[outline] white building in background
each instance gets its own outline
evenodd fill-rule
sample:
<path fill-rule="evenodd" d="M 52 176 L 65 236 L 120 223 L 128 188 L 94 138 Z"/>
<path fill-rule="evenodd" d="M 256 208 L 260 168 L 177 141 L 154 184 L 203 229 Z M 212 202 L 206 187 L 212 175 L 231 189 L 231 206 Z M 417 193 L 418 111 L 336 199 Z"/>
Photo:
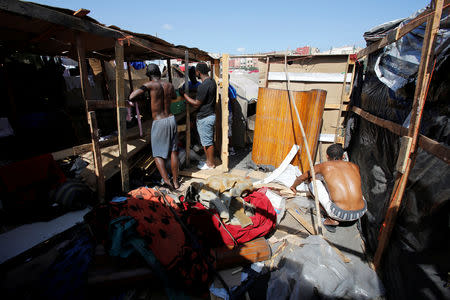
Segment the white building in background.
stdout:
<path fill-rule="evenodd" d="M 361 50 L 362 50 L 362 48 L 353 46 L 345 46 L 341 47 L 336 47 L 332 48 L 329 50 L 320 52 L 320 54 L 352 54 L 356 53 Z"/>

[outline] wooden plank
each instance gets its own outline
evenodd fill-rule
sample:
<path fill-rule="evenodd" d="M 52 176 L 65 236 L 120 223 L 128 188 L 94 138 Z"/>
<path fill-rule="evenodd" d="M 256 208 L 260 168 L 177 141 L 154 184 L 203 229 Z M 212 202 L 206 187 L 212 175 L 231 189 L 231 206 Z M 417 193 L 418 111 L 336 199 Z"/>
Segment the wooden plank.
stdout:
<path fill-rule="evenodd" d="M 288 208 L 287 210 L 289 214 L 303 226 L 309 233 L 313 235 L 314 233 L 314 227 L 300 215 L 301 214 L 292 208 Z M 329 244 L 333 249 L 341 258 L 345 263 L 349 263 L 351 260 L 343 254 L 340 250 L 336 248 L 336 246 L 332 243 L 325 237 L 323 237 L 325 241 L 327 241 Z"/>
<path fill-rule="evenodd" d="M 97 122 L 95 112 L 91 111 L 88 114 L 91 134 L 92 144 L 92 148 L 94 156 L 95 170 L 95 174 L 97 178 L 97 192 L 99 203 L 103 203 L 105 199 L 105 179 L 103 169 L 102 159 L 99 145 L 98 144 L 99 137 L 98 132 Z"/>
<path fill-rule="evenodd" d="M 102 70 L 102 92 L 105 100 L 107 100 L 111 101 L 111 98 L 109 90 L 108 79 L 106 74 L 106 70 L 105 63 L 103 59 L 100 59 L 101 66 Z"/>
<path fill-rule="evenodd" d="M 221 127 L 221 118 L 220 93 L 220 60 L 215 60 L 213 64 L 212 73 L 211 75 L 214 80 L 216 84 L 216 101 L 215 108 L 216 120 L 215 137 L 215 141 L 214 146 L 216 151 L 220 151 L 221 147 L 222 137 L 221 138 L 222 132 L 220 129 Z"/>
<path fill-rule="evenodd" d="M 78 145 L 70 148 L 58 151 L 51 153 L 55 161 L 56 160 L 60 160 L 70 156 L 82 155 L 83 154 L 92 151 L 92 143 L 88 143 L 86 144 Z M 118 140 L 117 136 L 112 138 L 105 141 L 99 141 L 98 144 L 100 148 L 103 148 L 111 146 L 116 145 L 118 144 Z M 133 135 L 128 135 L 127 140 L 127 141 L 131 141 L 143 138 L 138 134 L 131 134 Z"/>
<path fill-rule="evenodd" d="M 81 18 L 89 14 L 90 12 L 90 10 L 82 8 L 73 13 L 74 16 Z"/>
<path fill-rule="evenodd" d="M 168 79 L 171 84 L 173 80 L 172 77 L 172 69 L 170 59 L 167 59 L 167 65 Z"/>
<path fill-rule="evenodd" d="M 340 133 L 341 127 L 342 129 L 341 122 L 342 107 L 345 97 L 346 99 L 347 94 L 346 93 L 347 77 L 348 69 L 350 61 L 350 55 L 348 55 L 347 62 L 344 69 L 344 73 L 345 75 L 342 84 L 341 99 L 340 97 L 339 111 L 336 122 L 335 141 L 335 143 L 338 143 L 338 139 L 341 137 Z"/>
<path fill-rule="evenodd" d="M 357 107 L 352 107 L 351 109 L 352 111 L 368 121 L 376 125 L 384 128 L 399 136 L 408 136 L 408 129 L 402 126 L 391 121 L 380 118 L 373 115 Z M 418 140 L 418 146 L 424 150 L 442 160 L 448 164 L 450 164 L 450 148 L 440 143 L 425 136 L 420 134 Z"/>
<path fill-rule="evenodd" d="M 133 85 L 131 71 L 131 66 L 129 62 L 127 60 L 127 71 L 129 84 L 130 90 L 130 95 L 133 90 L 134 90 Z"/>
<path fill-rule="evenodd" d="M 270 59 L 269 55 L 266 59 L 266 64 L 267 68 L 266 66 L 265 82 L 265 87 L 268 88 L 269 81 L 268 80 L 270 69 Z"/>
<path fill-rule="evenodd" d="M 124 51 L 122 43 L 120 41 L 116 41 L 115 49 L 116 77 L 116 100 L 117 116 L 118 138 L 119 150 L 120 162 L 121 176 L 122 192 L 129 192 L 129 174 L 127 156 L 126 126 L 126 121 L 127 109 L 125 105 L 124 88 L 123 68 L 124 64 Z"/>
<path fill-rule="evenodd" d="M 190 112 L 190 105 L 186 103 L 186 167 L 189 168 L 190 166 L 190 158 L 191 138 L 191 128 L 190 123 L 191 125 Z M 185 50 L 185 85 L 184 83 L 185 89 L 185 94 L 189 95 L 189 83 L 188 85 L 189 79 L 188 75 L 189 73 L 189 54 L 188 50 Z"/>
<path fill-rule="evenodd" d="M 423 17 L 431 13 L 432 13 L 432 9 L 429 8 L 425 10 L 415 18 L 401 28 L 397 28 L 390 31 L 381 39 L 373 43 L 367 47 L 363 49 L 357 53 L 357 59 L 360 59 L 378 50 L 383 48 L 387 45 L 392 43 L 396 41 L 414 29 L 426 22 L 427 18 Z M 450 5 L 450 0 L 445 0 L 445 6 Z"/>
<path fill-rule="evenodd" d="M 405 173 L 407 162 L 409 158 L 410 151 L 412 143 L 412 138 L 407 136 L 403 136 L 402 138 L 401 136 L 400 148 L 397 160 L 396 166 L 396 170 L 401 173 Z"/>
<path fill-rule="evenodd" d="M 384 252 L 387 246 L 396 221 L 397 216 L 403 197 L 410 172 L 415 161 L 416 144 L 419 136 L 419 130 L 424 106 L 425 102 L 428 83 L 429 78 L 432 71 L 432 57 L 434 53 L 434 49 L 435 39 L 439 28 L 443 5 L 443 0 L 432 1 L 431 7 L 434 9 L 434 13 L 427 18 L 427 22 L 422 49 L 421 60 L 419 67 L 418 75 L 411 115 L 410 126 L 408 132 L 408 136 L 412 138 L 412 144 L 408 154 L 405 171 L 396 181 L 391 196 L 391 200 L 387 210 L 374 259 L 375 269 L 379 269 Z"/>
<path fill-rule="evenodd" d="M 210 59 L 209 55 L 203 55 L 178 48 L 174 46 L 172 47 L 151 42 L 147 40 L 134 36 L 129 40 L 132 45 L 144 48 L 150 51 L 155 53 L 155 56 L 159 54 L 161 58 L 181 58 L 185 59 L 185 52 L 188 51 L 188 55 L 189 60 L 196 61 L 206 61 Z M 126 36 L 124 35 L 121 37 L 123 38 Z"/>
<path fill-rule="evenodd" d="M 278 167 L 287 155 L 294 144 L 301 145 L 301 151 L 296 155 L 291 163 L 294 165 L 299 165 L 302 173 L 309 170 L 309 166 L 306 152 L 300 128 L 295 116 L 293 105 L 297 106 L 311 152 L 316 153 L 321 124 L 326 98 L 326 92 L 322 90 L 300 91 L 292 91 L 292 105 L 289 104 L 288 92 L 286 90 L 259 88 L 252 154 L 253 161 L 258 164 L 268 164 Z"/>
<path fill-rule="evenodd" d="M 78 58 L 78 62 L 80 71 L 80 75 L 81 85 L 82 96 L 84 100 L 91 99 L 90 85 L 88 79 L 87 64 L 86 62 L 85 49 L 82 33 L 78 33 L 77 35 L 76 33 L 76 46 Z M 88 110 L 89 112 L 87 105 L 86 103 L 87 112 Z"/>
<path fill-rule="evenodd" d="M 106 37 L 116 38 L 122 36 L 119 32 L 81 18 L 74 16 L 35 4 L 27 2 L 12 0 L 2 0 L 0 3 L 0 10 L 11 12 L 21 15 L 52 23 L 83 32 L 87 32 Z"/>
<path fill-rule="evenodd" d="M 222 57 L 222 94 L 221 92 L 222 99 L 221 103 L 222 129 L 221 159 L 222 163 L 222 170 L 227 173 L 228 169 L 228 146 L 229 142 L 228 137 L 228 129 L 229 127 L 228 122 L 229 112 L 228 108 L 229 98 L 228 94 L 229 84 L 229 54 L 223 54 Z"/>
<path fill-rule="evenodd" d="M 93 111 L 99 109 L 111 109 L 116 108 L 116 103 L 112 101 L 108 100 L 87 100 L 87 103 L 88 111 Z"/>

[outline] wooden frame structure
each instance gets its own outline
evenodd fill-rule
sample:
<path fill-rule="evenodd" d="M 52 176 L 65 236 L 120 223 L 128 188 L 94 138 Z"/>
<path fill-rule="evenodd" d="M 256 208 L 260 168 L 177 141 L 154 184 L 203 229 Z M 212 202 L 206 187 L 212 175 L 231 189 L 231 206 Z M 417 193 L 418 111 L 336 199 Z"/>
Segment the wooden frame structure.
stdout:
<path fill-rule="evenodd" d="M 383 254 L 388 244 L 390 236 L 392 232 L 405 190 L 406 185 L 411 170 L 414 165 L 418 146 L 422 148 L 429 153 L 450 164 L 450 148 L 419 134 L 419 130 L 424 106 L 426 100 L 427 86 L 429 82 L 432 70 L 434 45 L 443 9 L 449 6 L 449 0 L 432 0 L 429 8 L 412 20 L 406 26 L 389 31 L 384 38 L 372 44 L 368 47 L 360 51 L 357 55 L 358 59 L 362 58 L 396 41 L 408 33 L 415 28 L 426 22 L 426 29 L 422 49 L 421 58 L 413 103 L 411 111 L 411 120 L 409 129 L 403 127 L 395 123 L 374 116 L 356 107 L 352 107 L 351 110 L 373 124 L 385 128 L 398 135 L 403 137 L 402 150 L 397 159 L 397 169 L 398 173 L 390 199 L 389 206 L 385 217 L 384 226 L 382 229 L 374 259 L 375 270 L 379 270 Z"/>
<path fill-rule="evenodd" d="M 69 155 L 93 152 L 98 195 L 100 202 L 104 201 L 105 191 L 105 179 L 102 162 L 101 147 L 118 144 L 122 190 L 127 193 L 129 189 L 129 174 L 127 140 L 134 137 L 127 137 L 126 120 L 125 82 L 123 65 L 125 61 L 136 60 L 148 60 L 163 59 L 178 58 L 195 61 L 210 61 L 216 63 L 207 53 L 195 48 L 188 48 L 184 46 L 176 46 L 165 41 L 149 35 L 135 33 L 113 26 L 107 27 L 86 15 L 90 12 L 83 9 L 76 12 L 66 9 L 12 0 L 5 0 L 0 3 L 0 28 L 4 28 L 2 35 L 5 46 L 14 49 L 43 55 L 60 56 L 68 56 L 78 60 L 80 71 L 81 88 L 91 135 L 91 144 L 82 145 L 53 153 L 55 158 L 62 158 Z M 92 99 L 88 77 L 86 57 L 99 58 L 104 66 L 104 60 L 115 60 L 116 68 L 115 72 L 116 94 L 116 101 Z M 100 143 L 95 109 L 116 109 L 117 118 L 118 138 Z M 190 125 L 189 114 L 186 122 Z M 169 81 L 173 77 L 169 71 Z M 131 73 L 127 76 L 131 83 Z"/>

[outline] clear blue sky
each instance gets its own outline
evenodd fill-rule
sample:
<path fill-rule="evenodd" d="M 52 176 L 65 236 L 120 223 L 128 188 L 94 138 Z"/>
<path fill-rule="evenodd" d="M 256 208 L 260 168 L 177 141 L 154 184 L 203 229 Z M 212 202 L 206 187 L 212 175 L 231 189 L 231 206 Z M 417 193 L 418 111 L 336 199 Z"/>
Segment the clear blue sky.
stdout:
<path fill-rule="evenodd" d="M 106 25 L 115 25 L 131 31 L 155 35 L 177 45 L 184 45 L 201 49 L 209 52 L 234 54 L 264 52 L 276 50 L 294 49 L 306 45 L 317 47 L 322 51 L 334 47 L 353 45 L 364 47 L 363 33 L 371 28 L 384 22 L 409 16 L 417 10 L 426 6 L 430 2 L 423 0 L 343 0 L 287 1 L 283 0 L 267 1 L 226 0 L 218 1 L 211 0 L 205 1 L 107 0 L 33 0 L 38 3 L 78 10 L 82 7 L 91 10 L 89 16 Z"/>

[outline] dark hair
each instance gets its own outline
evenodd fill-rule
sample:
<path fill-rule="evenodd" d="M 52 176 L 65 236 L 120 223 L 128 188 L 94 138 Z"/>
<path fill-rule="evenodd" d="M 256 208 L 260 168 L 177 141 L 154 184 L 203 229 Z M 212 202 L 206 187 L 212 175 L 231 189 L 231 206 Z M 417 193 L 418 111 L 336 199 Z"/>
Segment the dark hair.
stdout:
<path fill-rule="evenodd" d="M 161 78 L 161 73 L 159 67 L 155 64 L 151 63 L 153 64 L 149 64 L 146 68 L 146 76 L 150 78 L 152 77 Z"/>
<path fill-rule="evenodd" d="M 196 70 L 200 72 L 200 73 L 204 75 L 208 75 L 208 73 L 210 70 L 206 63 L 202 62 L 201 62 L 196 65 Z"/>
<path fill-rule="evenodd" d="M 195 68 L 196 67 L 193 66 L 189 67 L 188 74 L 189 78 L 192 82 L 196 82 L 197 81 L 196 79 Z"/>
<path fill-rule="evenodd" d="M 341 145 L 342 144 L 333 144 L 328 147 L 326 152 L 330 159 L 335 160 L 341 160 L 344 154 L 344 151 Z"/>

